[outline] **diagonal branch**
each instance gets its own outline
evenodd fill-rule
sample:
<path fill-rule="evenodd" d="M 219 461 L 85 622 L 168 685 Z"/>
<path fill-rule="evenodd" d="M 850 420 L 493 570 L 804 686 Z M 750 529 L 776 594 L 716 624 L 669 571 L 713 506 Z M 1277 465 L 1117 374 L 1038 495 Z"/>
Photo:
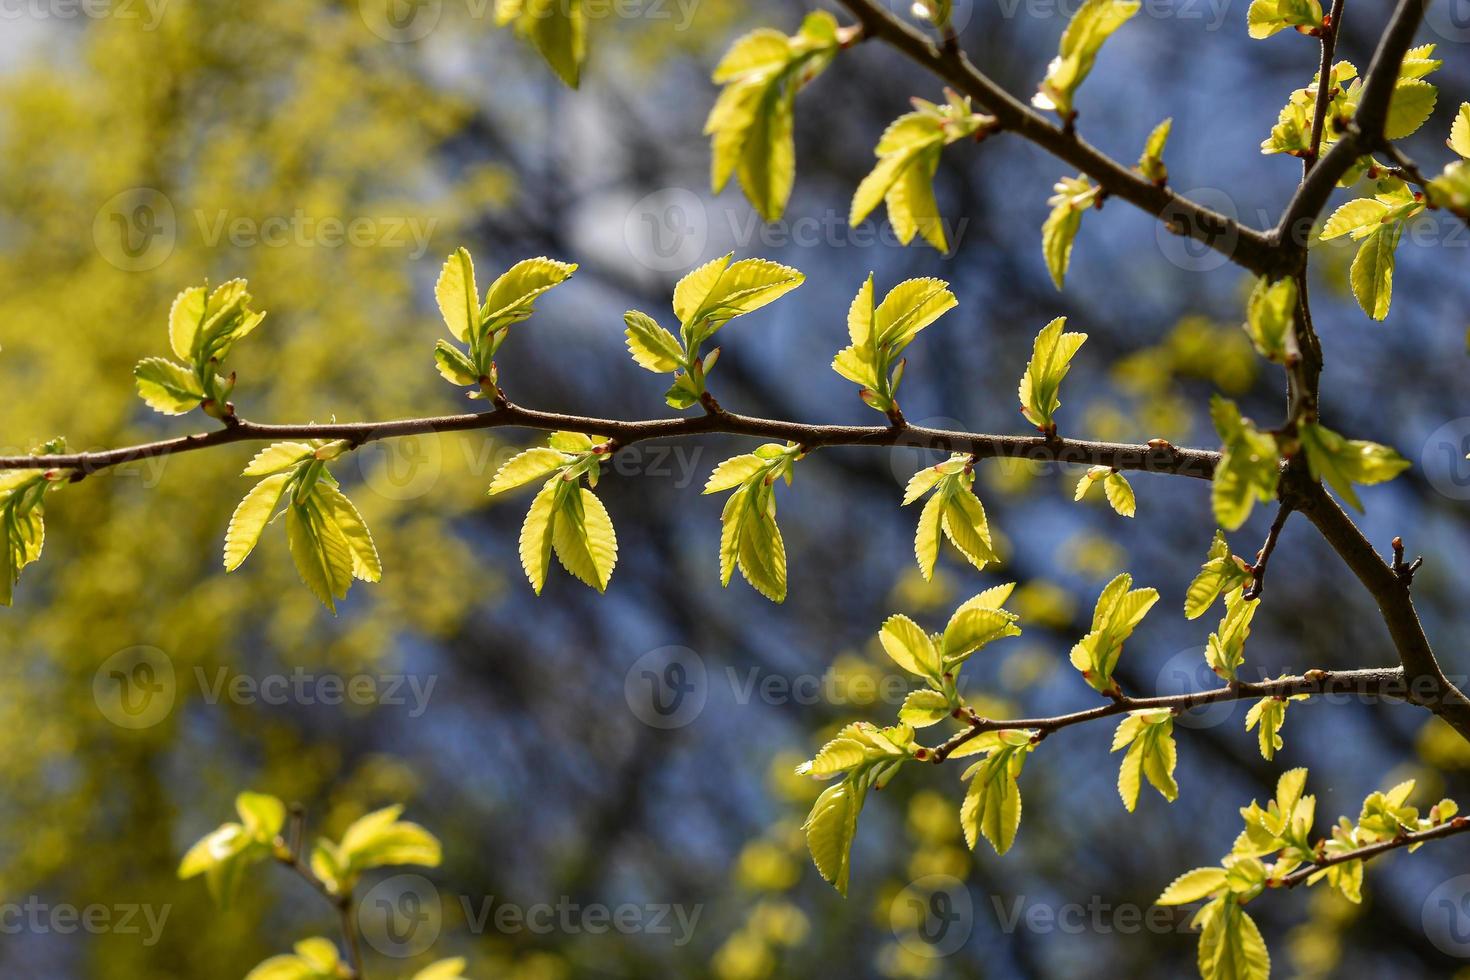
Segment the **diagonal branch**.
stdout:
<path fill-rule="evenodd" d="M 651 439 L 710 434 L 745 435 L 792 442 L 809 449 L 836 446 L 908 447 L 967 453 L 979 459 L 1003 457 L 1035 461 L 1085 464 L 1211 479 L 1220 456 L 1214 451 L 1178 448 L 1163 442 L 1145 445 L 1027 436 L 1011 436 L 950 431 L 920 426 L 855 426 L 808 424 L 741 415 L 721 410 L 698 416 L 630 421 L 569 415 L 522 408 L 507 402 L 492 411 L 440 417 L 352 423 L 270 425 L 237 418 L 216 431 L 116 449 L 76 454 L 0 456 L 0 470 L 72 471 L 75 480 L 119 465 L 237 443 L 288 440 L 344 440 L 354 448 L 373 442 L 418 435 L 503 428 L 577 432 L 609 437 L 620 447 Z"/>
<path fill-rule="evenodd" d="M 1270 236 L 1152 182 L 1096 148 L 1071 131 L 1050 122 L 1010 94 L 979 70 L 956 44 L 940 46 L 873 0 L 840 0 L 860 22 L 866 36 L 880 39 L 975 101 L 997 120 L 998 126 L 1032 142 L 1091 177 L 1110 195 L 1123 199 L 1163 221 L 1170 230 L 1203 243 L 1251 271 L 1262 273 L 1278 265 Z"/>
<path fill-rule="evenodd" d="M 1359 158 L 1382 148 L 1389 107 L 1402 63 L 1423 16 L 1426 0 L 1400 0 L 1365 73 L 1363 89 L 1354 118 L 1347 130 L 1318 164 L 1312 166 L 1284 212 L 1278 225 L 1269 237 L 1279 246 L 1278 263 L 1270 270 L 1281 276 L 1294 272 L 1304 260 L 1311 228 L 1322 211 L 1337 183 Z"/>
<path fill-rule="evenodd" d="M 1316 873 L 1332 866 L 1356 860 L 1366 860 L 1400 848 L 1415 846 L 1429 841 L 1452 836 L 1470 830 L 1470 818 L 1456 817 L 1443 824 L 1426 830 L 1406 833 L 1386 841 L 1382 841 L 1349 851 L 1325 855 L 1314 862 L 1287 875 L 1275 883 L 1275 887 L 1293 888 L 1305 882 Z"/>
<path fill-rule="evenodd" d="M 1120 696 L 1094 708 L 1051 717 L 1007 720 L 987 719 L 971 713 L 969 727 L 957 733 L 927 755 L 932 762 L 941 763 L 961 746 L 984 732 L 1025 729 L 1036 730 L 1041 738 L 1061 729 L 1133 711 L 1168 708 L 1177 713 L 1206 704 L 1273 697 L 1284 698 L 1300 694 L 1357 694 L 1395 700 L 1407 700 L 1402 668 L 1372 668 L 1347 671 L 1312 670 L 1302 675 L 1257 682 L 1236 681 L 1219 688 L 1190 693 L 1139 698 Z"/>
<path fill-rule="evenodd" d="M 1404 668 L 1407 701 L 1428 709 L 1455 728 L 1463 736 L 1470 740 L 1470 701 L 1444 673 L 1434 654 L 1415 609 L 1407 577 L 1401 575 L 1379 555 L 1355 524 L 1318 484 L 1308 483 L 1294 490 L 1294 504 L 1314 525 L 1374 598 Z"/>

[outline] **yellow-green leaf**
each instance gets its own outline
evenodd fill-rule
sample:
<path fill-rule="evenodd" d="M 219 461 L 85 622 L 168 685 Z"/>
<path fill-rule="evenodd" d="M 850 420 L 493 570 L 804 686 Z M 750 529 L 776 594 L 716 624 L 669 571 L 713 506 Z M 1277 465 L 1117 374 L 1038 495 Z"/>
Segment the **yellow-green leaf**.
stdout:
<path fill-rule="evenodd" d="M 665 373 L 677 370 L 682 363 L 683 351 L 675 337 L 647 315 L 637 311 L 628 311 L 625 316 L 627 347 L 635 362 L 646 370 L 656 373 Z"/>
<path fill-rule="evenodd" d="M 552 479 L 545 484 L 533 500 L 522 526 L 519 539 L 519 550 L 521 564 L 536 594 L 540 594 L 544 586 L 549 567 L 552 552 L 556 495 L 559 479 Z"/>
<path fill-rule="evenodd" d="M 1045 326 L 1035 339 L 1032 356 L 1019 385 L 1018 394 L 1023 414 L 1037 428 L 1047 432 L 1054 425 L 1053 416 L 1060 406 L 1059 391 L 1061 382 L 1069 371 L 1072 358 L 1088 336 L 1082 333 L 1063 333 L 1067 317 L 1058 317 Z"/>
<path fill-rule="evenodd" d="M 244 497 L 232 515 L 228 528 L 224 550 L 224 567 L 227 572 L 236 570 L 252 552 L 276 509 L 291 477 L 290 473 L 279 473 L 260 482 Z"/>
<path fill-rule="evenodd" d="M 518 454 L 501 466 L 496 473 L 489 488 L 489 495 L 496 495 L 548 476 L 573 460 L 569 455 L 547 447 L 533 447 Z"/>
<path fill-rule="evenodd" d="M 437 281 L 435 291 L 436 300 L 445 323 L 455 338 L 463 343 L 478 329 L 480 321 L 480 304 L 477 291 L 473 261 L 467 249 L 461 247 L 448 257 Z"/>
<path fill-rule="evenodd" d="M 155 357 L 142 360 L 135 366 L 134 373 L 138 394 L 150 408 L 165 415 L 181 415 L 198 408 L 205 395 L 198 379 L 191 370 L 168 359 Z"/>

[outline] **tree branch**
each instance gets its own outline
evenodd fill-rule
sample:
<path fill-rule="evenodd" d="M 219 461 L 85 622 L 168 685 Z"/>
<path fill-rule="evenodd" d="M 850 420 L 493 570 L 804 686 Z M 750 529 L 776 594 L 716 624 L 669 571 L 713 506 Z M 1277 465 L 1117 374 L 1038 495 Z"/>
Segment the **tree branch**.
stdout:
<path fill-rule="evenodd" d="M 613 438 L 621 448 L 644 440 L 719 433 L 751 436 L 794 442 L 808 449 L 835 446 L 898 446 L 967 453 L 979 459 L 1000 457 L 1092 465 L 1211 479 L 1220 456 L 1214 451 L 1178 448 L 1166 443 L 1140 445 L 1030 436 L 1012 436 L 951 431 L 920 426 L 853 426 L 809 424 L 747 416 L 721 410 L 698 416 L 629 421 L 570 415 L 526 409 L 507 402 L 493 411 L 451 416 L 354 423 L 270 425 L 239 419 L 216 431 L 127 447 L 88 453 L 0 457 L 0 470 L 39 469 L 60 473 L 71 471 L 81 478 L 114 466 L 237 443 L 285 440 L 344 440 L 354 448 L 373 442 L 417 435 L 502 428 L 573 431 Z"/>
<path fill-rule="evenodd" d="M 999 128 L 1018 134 L 1091 177 L 1111 196 L 1125 200 L 1163 221 L 1171 231 L 1199 241 L 1253 272 L 1263 273 L 1277 265 L 1271 237 L 1148 180 L 1130 168 L 1092 146 L 1069 129 L 1052 124 L 983 74 L 957 46 L 937 46 L 931 39 L 872 0 L 840 0 L 860 22 L 866 36 L 882 40 L 981 105 L 997 121 Z"/>
<path fill-rule="evenodd" d="M 1269 529 L 1267 537 L 1254 563 L 1251 567 L 1252 582 L 1243 592 L 1243 597 L 1248 600 L 1258 599 L 1262 593 L 1264 585 L 1264 579 L 1269 561 L 1276 547 L 1281 533 L 1292 510 L 1292 506 L 1284 501 L 1280 506 L 1277 515 Z"/>
<path fill-rule="evenodd" d="M 1328 79 L 1333 62 L 1337 38 L 1339 34 L 1345 0 L 1334 0 L 1329 16 L 1329 20 L 1320 37 L 1321 55 L 1318 74 L 1319 84 L 1309 144 L 1309 152 L 1303 159 L 1303 179 L 1309 174 L 1319 155 L 1327 113 L 1333 94 L 1331 88 L 1322 83 Z"/>
<path fill-rule="evenodd" d="M 1295 490 L 1295 506 L 1305 514 L 1374 598 L 1403 666 L 1407 700 L 1426 708 L 1447 722 L 1470 741 L 1470 701 L 1444 673 L 1423 630 L 1411 597 L 1409 582 L 1378 554 L 1351 519 L 1319 484 L 1305 484 Z"/>
<path fill-rule="evenodd" d="M 993 720 L 970 714 L 970 727 L 957 733 L 927 755 L 934 762 L 941 763 L 961 746 L 981 734 L 989 731 L 1028 729 L 1037 731 L 1043 737 L 1064 728 L 1138 710 L 1168 708 L 1177 713 L 1205 704 L 1271 697 L 1288 697 L 1298 694 L 1338 694 L 1349 693 L 1375 696 L 1393 700 L 1408 700 L 1403 670 L 1399 668 L 1372 668 L 1347 671 L 1312 670 L 1302 675 L 1257 682 L 1236 681 L 1219 688 L 1182 694 L 1139 698 L 1120 696 L 1094 708 L 1051 717 L 1007 720 Z"/>
<path fill-rule="evenodd" d="M 1465 817 L 1456 817 L 1441 825 L 1426 830 L 1409 833 L 1347 852 L 1325 855 L 1312 864 L 1292 872 L 1275 883 L 1275 887 L 1293 888 L 1303 883 L 1314 874 L 1328 867 L 1355 860 L 1366 860 L 1397 849 L 1452 836 L 1470 830 L 1470 820 Z"/>
<path fill-rule="evenodd" d="M 1276 275 L 1292 274 L 1304 260 L 1311 227 L 1324 208 L 1335 185 L 1361 156 L 1382 148 L 1388 110 L 1400 68 L 1423 16 L 1426 0 L 1400 0 L 1365 74 L 1363 89 L 1353 121 L 1340 139 L 1317 165 L 1312 166 L 1284 212 L 1278 226 L 1269 237 L 1279 248 L 1274 251 L 1277 261 L 1271 270 Z"/>

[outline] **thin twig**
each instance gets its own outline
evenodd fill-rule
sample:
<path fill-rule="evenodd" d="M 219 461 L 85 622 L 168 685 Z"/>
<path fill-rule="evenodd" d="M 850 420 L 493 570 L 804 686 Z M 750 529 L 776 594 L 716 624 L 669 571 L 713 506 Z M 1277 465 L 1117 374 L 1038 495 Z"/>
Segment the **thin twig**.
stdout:
<path fill-rule="evenodd" d="M 1261 273 L 1276 266 L 1271 237 L 1144 178 L 1134 170 L 1087 143 L 1068 125 L 1057 126 L 1010 94 L 978 69 L 958 46 L 936 45 L 927 35 L 906 23 L 875 0 L 840 0 L 863 26 L 863 37 L 883 41 L 975 101 L 996 119 L 996 129 L 1014 132 L 1091 177 L 1110 195 L 1126 200 L 1151 215 L 1168 219 L 1167 226 L 1224 254 L 1242 267 Z"/>
<path fill-rule="evenodd" d="M 1009 457 L 1035 461 L 1098 465 L 1211 479 L 1220 454 L 1207 450 L 1075 440 L 959 432 L 912 425 L 845 426 L 808 424 L 741 415 L 721 410 L 697 416 L 630 421 L 567 415 L 523 408 L 508 402 L 492 411 L 453 416 L 353 423 L 270 425 L 239 419 L 229 428 L 145 444 L 90 453 L 0 457 L 0 470 L 34 469 L 90 475 L 115 466 L 236 443 L 287 440 L 344 440 L 354 448 L 378 441 L 418 435 L 503 428 L 577 432 L 615 438 L 621 447 L 651 439 L 719 433 L 752 436 L 798 443 L 810 449 L 833 446 L 899 446 L 967 453 L 977 458 Z"/>
<path fill-rule="evenodd" d="M 1308 175 L 1319 156 L 1328 108 L 1335 93 L 1329 83 L 1337 39 L 1343 14 L 1344 0 L 1334 0 L 1327 22 L 1320 35 L 1321 58 L 1318 79 L 1318 91 L 1314 112 L 1308 152 L 1303 158 L 1303 179 Z"/>
<path fill-rule="evenodd" d="M 1258 599 L 1262 592 L 1268 563 L 1277 545 L 1281 533 L 1292 510 L 1291 504 L 1283 501 L 1269 530 L 1264 544 L 1251 568 L 1252 582 L 1243 592 L 1243 598 L 1250 600 Z"/>
<path fill-rule="evenodd" d="M 1332 148 L 1315 163 L 1286 208 L 1275 230 L 1268 236 L 1275 247 L 1266 264 L 1277 275 L 1291 274 L 1300 266 L 1312 225 L 1321 213 L 1338 181 L 1362 156 L 1378 147 L 1382 140 L 1390 102 L 1402 62 L 1423 17 L 1426 0 L 1399 0 L 1367 70 L 1353 121 Z"/>
<path fill-rule="evenodd" d="M 1043 737 L 1061 729 L 1133 711 L 1168 708 L 1178 713 L 1205 704 L 1271 697 L 1287 697 L 1297 694 L 1357 693 L 1397 700 L 1409 700 L 1402 669 L 1396 667 L 1338 671 L 1313 670 L 1301 675 L 1256 682 L 1236 681 L 1221 687 L 1199 692 L 1138 698 L 1119 695 L 1105 704 L 1089 709 L 1051 717 L 998 720 L 984 718 L 972 712 L 969 717 L 970 725 L 921 757 L 941 763 L 961 746 L 983 733 L 1004 730 L 1034 730 Z"/>
<path fill-rule="evenodd" d="M 353 972 L 350 980 L 366 980 L 364 961 L 354 917 L 354 907 L 352 894 L 338 894 L 316 875 L 304 857 L 304 809 L 294 802 L 290 807 L 287 833 L 276 837 L 276 858 L 279 863 L 291 870 L 334 907 L 338 910 L 341 928 Z"/>
<path fill-rule="evenodd" d="M 1295 888 L 1320 871 L 1332 866 L 1356 860 L 1366 860 L 1393 850 L 1455 835 L 1470 830 L 1470 820 L 1465 817 L 1456 817 L 1443 824 L 1426 830 L 1406 833 L 1394 838 L 1350 851 L 1325 855 L 1319 858 L 1312 864 L 1292 872 L 1274 883 L 1274 887 Z"/>

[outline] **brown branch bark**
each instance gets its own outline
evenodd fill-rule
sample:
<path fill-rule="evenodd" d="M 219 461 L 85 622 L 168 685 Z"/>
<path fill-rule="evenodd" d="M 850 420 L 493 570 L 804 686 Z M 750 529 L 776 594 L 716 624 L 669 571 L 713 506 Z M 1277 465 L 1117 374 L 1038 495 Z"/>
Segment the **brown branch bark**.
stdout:
<path fill-rule="evenodd" d="M 1371 668 L 1347 671 L 1309 671 L 1302 675 L 1257 682 L 1237 681 L 1218 688 L 1203 691 L 1141 698 L 1120 696 L 1094 708 L 1051 717 L 997 720 L 972 715 L 970 726 L 954 735 L 931 752 L 929 758 L 936 763 L 942 762 L 961 746 L 984 732 L 1022 729 L 1035 730 L 1043 737 L 1061 729 L 1138 710 L 1169 708 L 1177 713 L 1206 704 L 1271 697 L 1287 697 L 1298 694 L 1357 694 L 1393 700 L 1407 700 L 1403 670 L 1399 668 Z"/>
<path fill-rule="evenodd" d="M 1363 91 L 1352 123 L 1345 134 L 1317 164 L 1312 166 L 1284 212 L 1277 227 L 1269 236 L 1275 245 L 1275 261 L 1269 265 L 1276 276 L 1292 274 L 1303 263 L 1312 226 L 1321 213 L 1338 181 L 1359 158 L 1382 147 L 1388 110 L 1401 65 L 1423 16 L 1426 0 L 1400 0 L 1380 41 L 1364 78 Z"/>
<path fill-rule="evenodd" d="M 1349 852 L 1322 857 L 1312 864 L 1295 871 L 1276 882 L 1275 887 L 1293 888 L 1303 883 L 1315 873 L 1328 867 L 1355 860 L 1366 860 L 1394 850 L 1452 836 L 1470 830 L 1470 818 L 1456 817 L 1439 826 L 1427 830 L 1407 833 L 1395 838 L 1362 847 Z"/>
<path fill-rule="evenodd" d="M 1143 178 L 1140 174 L 1087 143 L 1072 130 L 1054 124 L 1003 89 L 977 68 L 958 46 L 939 45 L 873 0 L 840 0 L 859 21 L 867 37 L 880 39 L 968 96 L 996 118 L 999 128 L 1019 135 L 1091 177 L 1112 197 L 1123 199 L 1165 222 L 1171 231 L 1192 238 L 1216 250 L 1247 269 L 1261 274 L 1278 264 L 1270 236 Z"/>
<path fill-rule="evenodd" d="M 378 441 L 416 435 L 507 428 L 578 432 L 609 437 L 622 447 L 646 440 L 708 434 L 734 434 L 794 442 L 809 449 L 833 446 L 898 446 L 967 453 L 979 459 L 1003 457 L 1036 461 L 1085 464 L 1211 479 L 1220 456 L 1217 452 L 1166 445 L 1127 444 L 1033 436 L 1013 436 L 952 431 L 920 426 L 853 426 L 808 424 L 742 415 L 721 410 L 697 416 L 630 421 L 560 414 L 523 408 L 508 402 L 493 411 L 432 418 L 412 418 L 378 422 L 270 425 L 239 419 L 215 431 L 117 449 L 77 454 L 0 457 L 0 470 L 35 469 L 90 475 L 119 465 L 237 443 L 288 440 L 344 440 L 355 447 Z"/>
<path fill-rule="evenodd" d="M 1453 726 L 1461 735 L 1470 741 L 1470 701 L 1444 673 L 1425 634 L 1412 600 L 1409 582 L 1378 554 L 1358 527 L 1319 484 L 1307 484 L 1297 490 L 1295 504 L 1314 525 L 1372 596 L 1379 610 L 1404 669 L 1407 700 L 1428 709 Z"/>

